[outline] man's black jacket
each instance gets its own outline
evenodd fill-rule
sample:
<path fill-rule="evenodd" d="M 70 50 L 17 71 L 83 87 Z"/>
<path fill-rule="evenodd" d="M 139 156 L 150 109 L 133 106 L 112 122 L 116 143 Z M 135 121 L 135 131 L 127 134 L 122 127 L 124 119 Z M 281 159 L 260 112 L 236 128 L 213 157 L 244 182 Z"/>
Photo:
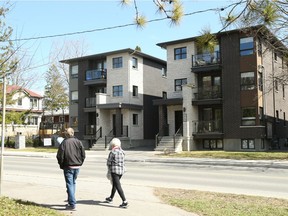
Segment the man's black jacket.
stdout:
<path fill-rule="evenodd" d="M 61 169 L 63 169 L 67 168 L 71 166 L 81 166 L 83 163 L 85 159 L 85 149 L 81 141 L 76 138 L 72 137 L 64 140 L 60 145 L 58 149 L 57 156 L 58 163 Z"/>

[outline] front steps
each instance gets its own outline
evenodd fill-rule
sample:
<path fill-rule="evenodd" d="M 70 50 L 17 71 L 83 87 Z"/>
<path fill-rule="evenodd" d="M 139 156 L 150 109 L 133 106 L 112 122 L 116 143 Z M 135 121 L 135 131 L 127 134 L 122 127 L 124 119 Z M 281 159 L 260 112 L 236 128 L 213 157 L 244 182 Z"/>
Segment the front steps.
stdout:
<path fill-rule="evenodd" d="M 182 136 L 176 136 L 175 139 L 175 149 L 174 146 L 174 137 L 172 136 L 163 136 L 157 146 L 154 150 L 157 151 L 161 151 L 170 153 L 171 152 L 181 152 L 182 150 L 182 144 L 183 140 Z"/>

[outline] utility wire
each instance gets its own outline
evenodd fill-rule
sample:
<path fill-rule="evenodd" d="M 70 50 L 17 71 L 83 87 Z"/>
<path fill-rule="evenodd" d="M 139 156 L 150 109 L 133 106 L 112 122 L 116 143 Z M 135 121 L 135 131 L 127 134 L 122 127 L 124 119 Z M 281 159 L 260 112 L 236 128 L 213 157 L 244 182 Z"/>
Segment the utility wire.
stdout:
<path fill-rule="evenodd" d="M 9 40 L 7 40 L 12 42 L 19 41 L 28 41 L 32 40 L 43 39 L 59 37 L 75 35 L 89 33 L 102 31 L 120 28 L 124 28 L 125 27 L 139 25 L 136 23 L 129 23 L 131 24 L 126 24 L 115 26 L 100 28 L 90 30 L 80 31 L 68 33 L 59 34 L 42 36 L 35 37 L 23 38 Z M 197 11 L 193 12 L 184 14 L 183 16 L 189 16 L 201 13 L 212 11 L 222 11 L 224 10 L 230 6 L 228 6 L 224 9 L 225 8 L 218 9 L 220 8 L 205 9 L 207 10 Z M 169 17 L 165 17 L 163 18 L 148 20 L 147 23 L 149 23 L 156 22 L 165 20 L 170 19 Z"/>

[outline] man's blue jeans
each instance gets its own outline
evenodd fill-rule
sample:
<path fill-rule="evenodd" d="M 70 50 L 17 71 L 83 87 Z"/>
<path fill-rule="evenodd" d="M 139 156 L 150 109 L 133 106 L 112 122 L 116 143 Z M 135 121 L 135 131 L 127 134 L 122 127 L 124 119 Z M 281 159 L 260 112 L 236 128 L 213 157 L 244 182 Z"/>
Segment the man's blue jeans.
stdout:
<path fill-rule="evenodd" d="M 68 196 L 68 201 L 69 205 L 74 206 L 76 205 L 75 193 L 76 185 L 76 180 L 79 173 L 79 168 L 75 169 L 71 169 L 67 168 L 69 169 L 64 169 L 64 174 L 66 185 L 67 192 Z"/>

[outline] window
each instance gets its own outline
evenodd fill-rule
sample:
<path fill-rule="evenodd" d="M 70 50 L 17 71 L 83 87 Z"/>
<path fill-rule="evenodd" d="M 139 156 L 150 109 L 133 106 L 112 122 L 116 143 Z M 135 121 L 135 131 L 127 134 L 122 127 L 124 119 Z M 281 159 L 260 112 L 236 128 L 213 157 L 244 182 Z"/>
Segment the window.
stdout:
<path fill-rule="evenodd" d="M 161 73 L 162 77 L 167 77 L 167 69 L 166 68 L 162 68 Z"/>
<path fill-rule="evenodd" d="M 241 148 L 244 149 L 255 149 L 255 143 L 254 139 L 242 139 L 241 142 Z"/>
<path fill-rule="evenodd" d="M 162 97 L 163 99 L 167 99 L 167 92 L 163 91 L 162 93 Z"/>
<path fill-rule="evenodd" d="M 245 38 L 241 38 L 240 41 L 240 56 L 252 55 L 254 52 L 254 42 L 253 37 L 249 37 Z"/>
<path fill-rule="evenodd" d="M 78 101 L 78 91 L 71 91 L 71 100 L 74 101 Z"/>
<path fill-rule="evenodd" d="M 138 59 L 134 57 L 132 59 L 132 68 L 137 69 L 138 67 Z"/>
<path fill-rule="evenodd" d="M 31 116 L 29 117 L 28 118 L 28 124 L 31 125 L 38 125 L 38 117 L 35 117 Z"/>
<path fill-rule="evenodd" d="M 138 86 L 133 86 L 133 96 L 136 96 L 134 97 L 138 96 Z"/>
<path fill-rule="evenodd" d="M 181 47 L 183 48 L 178 48 L 174 49 L 174 60 L 185 59 L 187 58 L 187 48 L 185 47 Z"/>
<path fill-rule="evenodd" d="M 282 97 L 285 98 L 285 86 L 286 85 L 282 84 Z"/>
<path fill-rule="evenodd" d="M 17 103 L 17 105 L 22 106 L 22 98 L 18 98 Z"/>
<path fill-rule="evenodd" d="M 276 110 L 276 122 L 279 122 L 279 112 L 280 111 Z"/>
<path fill-rule="evenodd" d="M 213 139 L 209 140 L 203 140 L 203 148 L 206 149 L 211 149 L 209 150 L 216 149 L 223 149 L 223 140 L 217 139 Z"/>
<path fill-rule="evenodd" d="M 71 67 L 71 77 L 73 78 L 77 78 L 78 76 L 78 65 L 74 65 L 72 66 Z"/>
<path fill-rule="evenodd" d="M 241 90 L 251 90 L 255 89 L 255 85 L 254 72 L 243 72 L 245 73 L 241 73 Z"/>
<path fill-rule="evenodd" d="M 123 86 L 121 85 L 117 86 L 113 86 L 113 97 L 118 97 L 123 96 Z"/>
<path fill-rule="evenodd" d="M 122 68 L 122 63 L 123 65 L 122 61 L 122 57 L 116 57 L 118 58 L 113 58 L 112 62 L 113 60 L 113 68 Z"/>
<path fill-rule="evenodd" d="M 176 79 L 175 82 L 175 91 L 182 91 L 182 85 L 187 84 L 187 78 L 183 78 L 185 79 Z"/>
<path fill-rule="evenodd" d="M 133 125 L 138 125 L 138 114 L 133 114 Z"/>
<path fill-rule="evenodd" d="M 31 98 L 30 101 L 30 107 L 33 108 L 37 108 L 38 107 L 37 102 L 38 104 L 38 100 L 35 98 Z"/>
<path fill-rule="evenodd" d="M 242 125 L 244 126 L 248 126 L 255 125 L 256 123 L 256 108 L 254 107 L 248 107 L 246 108 L 242 108 Z"/>
<path fill-rule="evenodd" d="M 287 113 L 283 112 L 283 120 L 284 124 L 283 122 L 284 126 L 286 126 L 286 114 Z"/>

